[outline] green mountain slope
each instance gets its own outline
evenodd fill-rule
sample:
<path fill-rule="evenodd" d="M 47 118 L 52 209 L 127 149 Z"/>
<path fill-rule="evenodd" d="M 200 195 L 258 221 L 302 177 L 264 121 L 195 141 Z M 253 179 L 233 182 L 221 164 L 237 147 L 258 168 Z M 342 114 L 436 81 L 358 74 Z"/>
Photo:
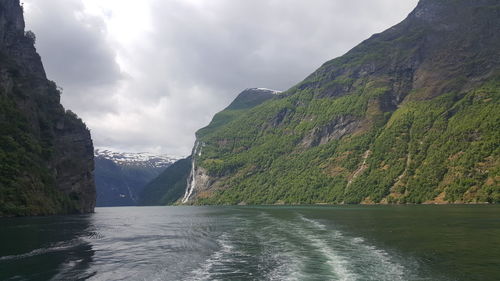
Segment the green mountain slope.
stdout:
<path fill-rule="evenodd" d="M 146 206 L 163 205 L 168 205 L 173 203 L 183 196 L 186 189 L 187 180 L 191 167 L 191 159 L 189 158 L 179 160 L 167 168 L 157 177 L 145 186 L 138 200 L 138 205 Z"/>
<path fill-rule="evenodd" d="M 179 201 L 189 193 L 189 189 L 186 193 L 188 182 L 192 182 L 193 177 L 192 170 L 194 164 L 191 157 L 179 160 L 169 167 L 147 185 L 141 193 L 138 204 L 141 205 L 168 205 Z M 276 97 L 279 92 L 273 90 L 257 88 L 249 88 L 240 93 L 232 103 L 221 112 L 215 115 L 210 124 L 210 125 L 200 131 L 204 130 L 208 132 L 217 128 L 222 127 L 235 119 L 252 108 Z"/>
<path fill-rule="evenodd" d="M 197 142 L 193 154 L 194 168 L 191 172 L 190 196 L 186 202 L 194 204 L 281 204 L 348 203 L 439 203 L 462 202 L 500 202 L 500 35 L 500 6 L 497 0 L 422 0 L 414 11 L 401 23 L 382 33 L 374 35 L 343 56 L 328 62 L 296 86 L 272 99 L 245 111 L 234 114 L 228 109 L 218 114 L 209 126 L 197 132 Z M 221 122 L 217 116 L 231 116 Z"/>
<path fill-rule="evenodd" d="M 240 93 L 231 104 L 222 111 L 216 114 L 213 118 L 210 124 L 206 127 L 200 130 L 200 133 L 209 132 L 215 129 L 225 125 L 238 117 L 250 109 L 262 103 L 275 97 L 279 92 L 274 90 L 255 88 L 249 88 Z"/>

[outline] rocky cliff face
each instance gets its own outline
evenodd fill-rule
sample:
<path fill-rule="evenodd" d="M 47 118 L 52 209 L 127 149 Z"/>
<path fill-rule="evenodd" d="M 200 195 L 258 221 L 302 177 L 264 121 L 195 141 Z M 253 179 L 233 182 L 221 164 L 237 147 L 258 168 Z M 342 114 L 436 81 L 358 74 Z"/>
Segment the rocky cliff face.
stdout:
<path fill-rule="evenodd" d="M 35 38 L 31 32 L 25 32 L 23 12 L 18 0 L 1 0 L 0 5 L 0 145 L 0 215 L 35 215 L 65 213 L 80 213 L 93 212 L 95 204 L 95 190 L 93 174 L 93 146 L 89 131 L 81 120 L 72 111 L 65 111 L 60 102 L 60 93 L 54 82 L 47 80 L 40 57 L 34 48 Z"/>
<path fill-rule="evenodd" d="M 197 132 L 197 147 L 192 155 L 194 180 L 185 203 L 204 204 L 399 203 L 437 203 L 500 202 L 500 51 L 500 6 L 497 0 L 421 0 L 417 7 L 403 22 L 366 40 L 343 56 L 326 63 L 303 81 L 287 91 L 244 111 L 236 112 L 226 109 L 217 115 L 209 126 Z"/>

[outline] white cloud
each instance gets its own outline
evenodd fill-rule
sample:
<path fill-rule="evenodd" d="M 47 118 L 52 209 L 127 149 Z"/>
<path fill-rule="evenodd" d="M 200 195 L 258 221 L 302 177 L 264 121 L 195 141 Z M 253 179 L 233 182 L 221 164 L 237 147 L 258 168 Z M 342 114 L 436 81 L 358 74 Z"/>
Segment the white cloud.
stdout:
<path fill-rule="evenodd" d="M 375 1 L 357 0 L 348 1 L 340 0 L 160 0 L 26 0 L 26 23 L 37 35 L 37 47 L 42 56 L 49 77 L 65 88 L 62 102 L 81 116 L 92 130 L 95 145 L 131 151 L 145 150 L 182 155 L 190 153 L 196 130 L 206 125 L 214 114 L 223 108 L 242 90 L 249 87 L 263 87 L 285 90 L 299 82 L 324 62 L 342 54 L 374 33 L 380 32 L 402 20 L 416 4 L 418 0 L 379 0 Z"/>

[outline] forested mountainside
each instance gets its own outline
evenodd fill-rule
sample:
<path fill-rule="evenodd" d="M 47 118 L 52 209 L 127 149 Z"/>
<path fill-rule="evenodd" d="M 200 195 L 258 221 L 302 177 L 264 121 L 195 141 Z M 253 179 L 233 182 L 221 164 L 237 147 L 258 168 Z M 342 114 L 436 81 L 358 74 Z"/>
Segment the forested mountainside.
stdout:
<path fill-rule="evenodd" d="M 73 113 L 64 109 L 60 103 L 60 92 L 55 83 L 47 79 L 41 60 L 34 47 L 35 37 L 31 31 L 25 32 L 25 27 L 22 8 L 18 0 L 0 0 L 0 185 L 0 216 L 23 215 L 39 215 L 93 212 L 95 204 L 95 189 L 93 173 L 93 145 L 89 131 L 83 122 Z"/>
<path fill-rule="evenodd" d="M 147 206 L 168 205 L 172 204 L 181 198 L 184 194 L 186 190 L 188 176 L 191 169 L 191 158 L 179 160 L 164 170 L 161 174 L 146 185 L 140 194 L 138 201 L 138 205 Z"/>
<path fill-rule="evenodd" d="M 193 185 L 192 182 L 195 178 L 192 173 L 195 167 L 195 163 L 191 157 L 179 160 L 171 166 L 146 186 L 140 196 L 139 205 L 168 205 L 177 202 L 187 201 L 192 189 L 187 189 L 187 187 Z M 273 98 L 281 92 L 262 88 L 250 88 L 241 92 L 232 103 L 221 112 L 215 115 L 211 123 L 206 129 L 211 130 L 224 125 L 235 119 L 240 115 L 252 108 L 264 102 Z"/>
<path fill-rule="evenodd" d="M 403 22 L 366 40 L 341 57 L 328 61 L 299 84 L 253 107 L 243 110 L 227 109 L 217 114 L 208 127 L 199 130 L 192 156 L 192 168 L 184 202 L 191 204 L 292 204 L 353 203 L 463 203 L 500 201 L 500 5 L 497 0 L 422 0 Z"/>
<path fill-rule="evenodd" d="M 148 153 L 125 153 L 96 149 L 95 152 L 95 177 L 97 196 L 97 201 L 96 206 L 100 207 L 123 206 L 133 206 L 138 204 L 139 197 L 143 189 L 149 182 L 155 178 L 174 162 L 178 158 Z"/>

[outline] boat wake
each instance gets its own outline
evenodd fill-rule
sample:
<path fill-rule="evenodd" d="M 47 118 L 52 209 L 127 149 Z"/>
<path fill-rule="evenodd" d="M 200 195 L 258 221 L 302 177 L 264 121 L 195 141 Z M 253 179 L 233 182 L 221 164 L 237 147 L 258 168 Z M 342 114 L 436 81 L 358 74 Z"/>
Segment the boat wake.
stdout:
<path fill-rule="evenodd" d="M 294 217 L 289 219 L 277 218 L 263 212 L 257 216 L 240 224 L 241 227 L 225 232 L 217 238 L 218 249 L 211 254 L 206 260 L 189 274 L 184 280 L 337 280 L 346 281 L 369 280 L 377 281 L 392 280 L 416 280 L 415 274 L 401 263 L 400 258 L 370 244 L 362 237 L 352 237 L 330 225 L 326 225 L 317 220 L 298 214 Z"/>
<path fill-rule="evenodd" d="M 50 246 L 36 249 L 26 253 L 15 255 L 1 256 L 0 261 L 7 261 L 18 260 L 36 256 L 56 252 L 61 252 L 66 251 L 70 249 L 75 248 L 85 243 L 83 239 L 78 238 L 72 240 L 51 244 Z"/>

